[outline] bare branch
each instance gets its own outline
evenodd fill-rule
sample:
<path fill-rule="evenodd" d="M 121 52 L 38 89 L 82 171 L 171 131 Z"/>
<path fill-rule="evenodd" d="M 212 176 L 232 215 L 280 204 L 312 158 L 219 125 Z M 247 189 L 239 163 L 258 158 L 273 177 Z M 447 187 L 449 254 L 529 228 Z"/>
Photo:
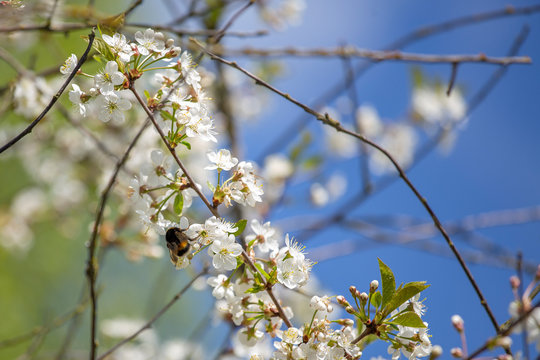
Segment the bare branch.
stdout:
<path fill-rule="evenodd" d="M 52 108 L 78 71 L 85 62 L 90 51 L 91 50 L 95 35 L 93 30 L 88 36 L 88 45 L 85 51 L 79 60 L 77 64 L 71 73 L 65 81 L 59 90 L 53 97 L 47 106 L 36 119 L 19 134 L 11 140 L 6 144 L 0 148 L 0 154 L 15 144 L 25 136 L 31 133 L 33 129 L 43 118 Z"/>
<path fill-rule="evenodd" d="M 482 292 L 472 274 L 452 241 L 433 210 L 424 197 L 419 192 L 409 179 L 401 167 L 388 151 L 372 141 L 361 135 L 346 129 L 337 121 L 331 118 L 326 114 L 322 115 L 313 109 L 302 103 L 257 77 L 238 65 L 237 63 L 226 60 L 210 52 L 195 39 L 191 39 L 206 53 L 213 59 L 228 65 L 240 71 L 255 81 L 256 84 L 263 86 L 301 108 L 306 112 L 312 115 L 324 124 L 332 127 L 338 131 L 352 136 L 378 150 L 392 163 L 402 179 L 421 203 L 432 219 L 435 225 L 448 244 L 473 287 L 496 331 L 499 331 L 499 326 Z"/>
<path fill-rule="evenodd" d="M 530 64 L 531 60 L 529 56 L 509 57 L 491 57 L 481 53 L 476 55 L 435 55 L 429 54 L 409 53 L 392 50 L 393 51 L 383 51 L 360 49 L 353 46 L 340 47 L 327 49 L 322 48 L 318 49 L 301 49 L 292 47 L 281 49 L 262 49 L 250 48 L 238 49 L 212 48 L 210 49 L 214 54 L 224 56 L 275 57 L 293 56 L 298 57 L 351 57 L 362 58 L 377 62 L 386 61 L 397 61 L 433 64 L 448 63 L 452 64 L 471 63 L 482 63 L 499 65 L 520 64 Z"/>
<path fill-rule="evenodd" d="M 149 123 L 147 119 L 137 133 L 129 145 L 124 154 L 116 164 L 114 171 L 110 178 L 108 183 L 102 194 L 100 202 L 94 222 L 92 233 L 89 241 L 86 274 L 89 284 L 91 303 L 91 344 L 90 359 L 93 360 L 96 356 L 97 341 L 96 337 L 97 327 L 97 298 L 96 293 L 97 263 L 95 256 L 95 252 L 97 245 L 97 241 L 98 231 L 104 214 L 105 206 L 111 191 L 115 183 L 120 170 L 127 160 L 131 151 L 148 125 Z"/>

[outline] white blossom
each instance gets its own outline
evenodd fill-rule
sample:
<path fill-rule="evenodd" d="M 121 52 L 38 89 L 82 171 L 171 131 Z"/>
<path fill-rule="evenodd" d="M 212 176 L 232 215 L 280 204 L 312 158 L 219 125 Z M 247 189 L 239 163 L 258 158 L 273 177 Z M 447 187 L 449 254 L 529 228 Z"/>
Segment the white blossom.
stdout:
<path fill-rule="evenodd" d="M 118 64 L 114 61 L 109 61 L 106 65 L 104 70 L 98 74 L 94 78 L 95 84 L 102 94 L 106 95 L 110 94 L 114 92 L 114 87 L 123 83 L 125 78 L 123 74 L 118 71 Z"/>
<path fill-rule="evenodd" d="M 211 244 L 209 249 L 213 254 L 213 258 L 212 263 L 215 268 L 219 271 L 227 271 L 235 269 L 237 267 L 237 263 L 236 259 L 242 252 L 242 248 L 240 244 L 236 243 L 234 235 L 230 235 L 224 239 L 216 240 Z"/>
<path fill-rule="evenodd" d="M 231 156 L 230 151 L 226 149 L 222 149 L 217 152 L 212 151 L 207 154 L 208 160 L 213 164 L 205 167 L 206 170 L 215 170 L 215 169 L 228 171 L 229 170 L 238 164 L 238 159 Z"/>
<path fill-rule="evenodd" d="M 60 68 L 60 73 L 64 75 L 68 75 L 72 73 L 75 68 L 78 62 L 77 56 L 75 54 L 71 54 L 65 61 L 63 65 Z"/>
<path fill-rule="evenodd" d="M 106 95 L 101 95 L 96 99 L 96 103 L 98 110 L 98 116 L 103 122 L 107 122 L 112 120 L 116 122 L 124 122 L 124 111 L 131 109 L 131 102 L 128 100 L 121 97 L 121 93 L 113 92 Z"/>
<path fill-rule="evenodd" d="M 103 33 L 102 38 L 108 46 L 109 45 L 113 53 L 119 56 L 119 59 L 123 62 L 129 62 L 131 57 L 134 53 L 131 47 L 128 43 L 125 36 L 123 34 L 115 33 L 112 37 Z"/>
<path fill-rule="evenodd" d="M 143 34 L 140 30 L 135 33 L 135 39 L 140 45 L 137 47 L 141 55 L 147 55 L 151 52 L 156 52 L 158 53 L 164 50 L 165 46 L 164 37 L 161 32 L 156 32 L 152 29 L 148 28 Z"/>

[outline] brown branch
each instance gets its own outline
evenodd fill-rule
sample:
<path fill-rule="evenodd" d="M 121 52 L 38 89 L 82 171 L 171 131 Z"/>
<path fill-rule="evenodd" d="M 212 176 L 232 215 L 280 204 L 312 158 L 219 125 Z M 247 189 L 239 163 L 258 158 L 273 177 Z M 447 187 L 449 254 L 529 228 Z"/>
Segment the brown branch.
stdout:
<path fill-rule="evenodd" d="M 245 12 L 248 8 L 254 4 L 255 0 L 249 0 L 247 3 L 234 14 L 233 14 L 229 20 L 218 32 L 213 35 L 211 39 L 213 43 L 218 43 L 224 35 L 226 31 L 227 31 L 243 12 Z"/>
<path fill-rule="evenodd" d="M 509 325 L 502 330 L 498 331 L 498 337 L 506 336 L 510 334 L 512 329 L 521 323 L 525 320 L 531 315 L 533 311 L 540 307 L 540 301 L 533 306 L 522 314 L 514 321 Z M 483 352 L 491 348 L 496 338 L 491 338 L 486 341 L 485 344 L 476 350 L 467 357 L 466 360 L 470 360 L 474 358 Z"/>
<path fill-rule="evenodd" d="M 95 35 L 94 30 L 88 35 L 88 46 L 75 67 L 63 84 L 60 89 L 53 97 L 47 106 L 35 120 L 20 133 L 11 140 L 6 144 L 0 148 L 0 154 L 11 147 L 25 136 L 31 133 L 33 129 L 43 118 L 51 109 L 61 95 L 69 84 L 77 72 L 81 67 L 86 60 L 89 53 L 92 47 Z"/>
<path fill-rule="evenodd" d="M 89 284 L 91 303 L 91 344 L 90 359 L 94 360 L 96 356 L 97 341 L 96 337 L 97 327 L 97 301 L 96 292 L 97 264 L 95 256 L 95 251 L 97 247 L 97 240 L 99 227 L 103 218 L 106 203 L 120 171 L 127 160 L 130 153 L 148 125 L 148 120 L 146 120 L 137 133 L 129 145 L 121 159 L 116 164 L 115 169 L 109 180 L 108 184 L 102 193 L 100 202 L 94 222 L 93 228 L 88 247 L 88 257 L 87 261 L 86 274 Z"/>
<path fill-rule="evenodd" d="M 130 6 L 130 7 L 123 12 L 124 17 L 126 17 L 140 5 L 142 4 L 143 0 L 135 0 Z"/>
<path fill-rule="evenodd" d="M 447 55 L 440 55 L 409 53 L 392 50 L 385 50 L 381 51 L 361 49 L 352 46 L 342 47 L 327 49 L 300 49 L 296 48 L 272 49 L 258 49 L 254 48 L 232 49 L 215 48 L 210 50 L 215 54 L 225 56 L 276 57 L 290 56 L 303 57 L 341 57 L 349 58 L 351 57 L 362 58 L 377 62 L 386 61 L 397 61 L 433 64 L 448 63 L 452 64 L 471 63 L 482 63 L 499 65 L 520 64 L 530 64 L 531 60 L 529 56 L 509 57 L 491 57 L 481 53 L 474 55 L 463 54 Z"/>
<path fill-rule="evenodd" d="M 134 339 L 141 333 L 145 330 L 151 328 L 154 323 L 166 312 L 167 312 L 172 305 L 180 299 L 183 295 L 193 284 L 199 277 L 207 273 L 207 268 L 204 268 L 201 272 L 191 279 L 189 283 L 187 284 L 162 308 L 145 324 L 138 330 L 130 336 L 124 339 L 115 345 L 100 356 L 99 355 L 98 360 L 104 359 L 119 348 L 130 341 Z"/>
<path fill-rule="evenodd" d="M 301 108 L 306 112 L 312 115 L 324 124 L 332 127 L 338 131 L 352 136 L 376 149 L 384 155 L 393 165 L 399 175 L 421 203 L 432 219 L 434 224 L 444 238 L 451 249 L 474 289 L 480 301 L 497 332 L 499 330 L 499 326 L 484 296 L 472 274 L 438 218 L 433 210 L 426 200 L 419 192 L 409 179 L 401 167 L 387 150 L 372 141 L 361 135 L 346 129 L 337 121 L 329 117 L 328 114 L 322 115 L 313 109 L 293 98 L 288 94 L 281 91 L 239 66 L 237 63 L 226 60 L 210 52 L 195 39 L 191 39 L 206 53 L 213 59 L 219 61 L 240 71 L 255 81 L 256 84 L 263 86 Z"/>
<path fill-rule="evenodd" d="M 151 122 L 153 123 L 154 127 L 159 134 L 163 142 L 186 177 L 192 189 L 196 192 L 199 197 L 214 216 L 219 217 L 217 209 L 212 206 L 206 197 L 198 187 L 187 171 L 181 160 L 178 157 L 174 148 L 171 146 L 162 130 L 157 123 L 153 114 L 136 90 L 133 86 L 133 81 L 130 87 L 130 89 L 136 98 L 139 103 L 143 108 Z"/>
<path fill-rule="evenodd" d="M 458 63 L 452 63 L 450 80 L 449 83 L 446 93 L 447 96 L 450 96 L 451 92 L 453 88 L 457 77 Z"/>
<path fill-rule="evenodd" d="M 172 26 L 150 24 L 140 23 L 127 23 L 123 26 L 127 27 L 148 28 L 152 28 L 158 31 L 163 31 L 172 33 L 178 36 L 202 36 L 200 37 L 214 36 L 222 30 L 204 29 L 196 30 L 180 29 L 176 29 Z M 268 34 L 268 30 L 258 30 L 256 31 L 243 32 L 239 31 L 233 31 L 223 32 L 221 36 L 236 37 L 240 38 L 249 37 L 256 37 L 263 36 Z"/>
<path fill-rule="evenodd" d="M 97 23 L 85 24 L 87 23 L 74 23 L 72 24 L 66 24 L 58 26 L 52 26 L 36 24 L 37 25 L 27 25 L 8 27 L 0 27 L 0 33 L 9 32 L 43 31 L 52 32 L 65 32 L 88 29 L 97 26 Z M 125 23 L 123 27 L 152 28 L 158 31 L 164 31 L 172 33 L 178 36 L 199 36 L 203 37 L 212 36 L 216 34 L 219 30 L 213 30 L 203 29 L 199 30 L 179 29 L 169 26 L 141 23 Z M 244 32 L 240 31 L 233 31 L 225 32 L 223 36 L 243 38 L 248 37 L 257 37 L 269 34 L 267 30 L 258 30 L 256 31 L 249 31 Z"/>
<path fill-rule="evenodd" d="M 347 57 L 343 57 L 343 61 L 346 79 L 345 80 L 348 85 L 349 95 L 353 106 L 352 119 L 356 133 L 364 134 L 364 130 L 362 126 L 356 118 L 356 110 L 359 108 L 358 97 L 354 80 L 355 76 L 354 68 L 351 63 L 351 59 Z M 368 151 L 368 147 L 364 142 L 360 142 L 359 147 L 361 156 L 360 157 L 360 168 L 363 190 L 367 195 L 371 190 L 372 186 L 370 177 Z"/>

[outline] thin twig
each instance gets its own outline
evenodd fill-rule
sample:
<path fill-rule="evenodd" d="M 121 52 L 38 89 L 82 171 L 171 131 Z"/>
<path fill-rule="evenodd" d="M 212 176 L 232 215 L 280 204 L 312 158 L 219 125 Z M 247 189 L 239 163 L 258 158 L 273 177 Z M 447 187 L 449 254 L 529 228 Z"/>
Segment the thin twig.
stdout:
<path fill-rule="evenodd" d="M 450 96 L 451 92 L 453 88 L 457 77 L 458 63 L 452 63 L 450 80 L 449 83 L 446 93 L 447 96 Z"/>
<path fill-rule="evenodd" d="M 237 63 L 226 60 L 210 52 L 196 40 L 192 39 L 197 45 L 213 59 L 224 63 L 240 71 L 255 81 L 256 84 L 263 86 L 301 108 L 306 112 L 312 115 L 324 124 L 332 127 L 338 131 L 352 136 L 376 149 L 380 152 L 391 162 L 401 178 L 414 194 L 421 203 L 432 219 L 434 224 L 444 238 L 451 249 L 474 289 L 480 301 L 497 332 L 499 330 L 499 326 L 482 292 L 472 274 L 452 241 L 433 210 L 424 197 L 419 192 L 409 179 L 401 167 L 388 151 L 379 145 L 363 136 L 352 131 L 346 129 L 337 121 L 329 117 L 328 114 L 322 115 L 313 109 L 302 103 L 257 77 L 238 65 Z"/>
<path fill-rule="evenodd" d="M 226 31 L 230 28 L 239 16 L 244 12 L 251 6 L 254 4 L 255 0 L 249 0 L 247 3 L 234 14 L 233 14 L 229 20 L 217 33 L 212 36 L 211 42 L 215 43 L 219 42 L 224 35 Z"/>
<path fill-rule="evenodd" d="M 180 299 L 183 295 L 193 284 L 199 277 L 207 273 L 208 268 L 204 268 L 202 271 L 193 278 L 162 308 L 145 324 L 138 330 L 130 336 L 124 339 L 115 345 L 100 356 L 99 356 L 98 360 L 104 359 L 109 355 L 125 344 L 134 339 L 141 333 L 145 330 L 151 328 L 154 323 L 166 312 L 168 311 L 170 307 Z"/>
<path fill-rule="evenodd" d="M 116 179 L 121 169 L 127 160 L 131 151 L 148 125 L 149 123 L 147 119 L 137 133 L 129 145 L 121 159 L 118 161 L 106 187 L 101 196 L 100 202 L 94 222 L 92 233 L 89 241 L 86 274 L 89 284 L 91 303 L 91 343 L 90 360 L 94 360 L 96 356 L 97 341 L 96 337 L 97 325 L 97 301 L 95 283 L 96 285 L 97 269 L 97 265 L 95 257 L 95 252 L 97 245 L 98 230 L 102 220 L 106 204 L 111 191 L 116 181 Z"/>
<path fill-rule="evenodd" d="M 346 81 L 349 85 L 349 97 L 351 100 L 353 108 L 352 115 L 352 122 L 357 133 L 364 134 L 364 130 L 360 121 L 356 117 L 355 111 L 359 108 L 358 97 L 354 80 L 355 76 L 351 61 L 349 57 L 343 57 L 343 62 L 345 70 Z M 361 155 L 359 160 L 360 162 L 360 168 L 363 190 L 366 194 L 370 192 L 372 187 L 368 160 L 368 150 L 367 146 L 364 142 L 360 142 L 359 146 Z"/>
<path fill-rule="evenodd" d="M 143 0 L 135 0 L 130 6 L 130 7 L 123 12 L 124 17 L 126 17 L 140 5 L 142 4 Z"/>
<path fill-rule="evenodd" d="M 134 87 L 132 82 L 130 89 L 136 98 L 139 103 L 143 108 L 151 122 L 153 123 L 154 127 L 159 134 L 162 140 L 187 179 L 191 187 L 197 194 L 207 207 L 214 216 L 219 217 L 217 209 L 212 206 L 206 197 L 199 188 L 189 174 L 186 169 L 182 162 L 178 157 L 174 148 L 171 146 L 162 130 L 158 124 L 152 112 L 140 96 Z"/>
<path fill-rule="evenodd" d="M 214 54 L 223 56 L 276 57 L 290 56 L 303 57 L 353 57 L 362 58 L 377 62 L 388 61 L 396 61 L 435 64 L 448 63 L 452 64 L 473 63 L 481 63 L 498 65 L 521 64 L 529 64 L 532 62 L 530 57 L 526 56 L 512 57 L 491 57 L 481 53 L 476 55 L 440 55 L 409 53 L 393 50 L 386 50 L 380 51 L 374 50 L 360 49 L 352 46 L 342 47 L 327 49 L 300 49 L 296 48 L 272 49 L 258 49 L 254 48 L 234 49 L 226 49 L 222 48 L 210 49 Z"/>
<path fill-rule="evenodd" d="M 35 120 L 20 133 L 11 140 L 6 144 L 0 148 L 0 154 L 11 147 L 25 136 L 32 132 L 33 129 L 43 118 L 51 109 L 56 102 L 64 91 L 83 64 L 86 60 L 89 53 L 92 47 L 95 35 L 94 30 L 88 35 L 88 46 L 75 67 L 63 84 L 60 89 L 53 97 L 47 106 Z"/>
<path fill-rule="evenodd" d="M 219 33 L 220 30 L 206 29 L 195 30 L 183 29 L 177 29 L 171 26 L 150 24 L 142 23 L 127 23 L 123 26 L 130 27 L 146 28 L 150 27 L 155 30 L 160 31 L 164 31 L 172 33 L 179 36 L 202 36 L 200 37 L 214 36 Z M 248 31 L 244 32 L 238 31 L 233 31 L 223 32 L 221 36 L 236 37 L 242 38 L 247 37 L 256 37 L 263 36 L 268 34 L 268 30 L 259 30 L 255 31 Z"/>
<path fill-rule="evenodd" d="M 512 329 L 517 326 L 525 320 L 531 315 L 533 311 L 540 307 L 540 300 L 533 306 L 522 314 L 514 321 L 508 326 L 498 332 L 498 337 L 506 336 L 510 334 Z M 470 360 L 476 357 L 483 352 L 491 348 L 496 338 L 491 338 L 486 341 L 485 344 L 469 355 L 465 360 Z"/>

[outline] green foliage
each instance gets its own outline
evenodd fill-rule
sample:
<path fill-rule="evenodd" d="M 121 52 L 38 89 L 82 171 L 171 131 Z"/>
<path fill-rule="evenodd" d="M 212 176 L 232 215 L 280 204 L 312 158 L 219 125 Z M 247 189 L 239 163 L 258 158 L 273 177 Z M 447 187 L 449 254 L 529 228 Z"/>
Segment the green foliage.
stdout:
<path fill-rule="evenodd" d="M 177 215 L 181 215 L 182 213 L 184 203 L 184 199 L 181 191 L 179 191 L 176 196 L 174 200 L 173 207 L 174 211 Z"/>
<path fill-rule="evenodd" d="M 378 259 L 381 276 L 382 286 L 382 307 L 386 306 L 392 298 L 394 294 L 395 290 L 395 278 L 393 273 L 391 269 L 379 259 Z"/>
<path fill-rule="evenodd" d="M 411 327 L 420 328 L 425 328 L 424 322 L 422 320 L 414 311 L 408 311 L 400 313 L 395 319 L 393 319 L 390 323 L 392 324 Z"/>
<path fill-rule="evenodd" d="M 413 282 L 405 284 L 402 288 L 396 291 L 394 295 L 388 303 L 383 309 L 383 317 L 385 317 L 404 303 L 411 298 L 422 291 L 429 287 L 429 285 L 425 285 L 425 282 Z"/>
<path fill-rule="evenodd" d="M 243 232 L 245 229 L 247 224 L 247 220 L 246 219 L 242 219 L 235 223 L 235 227 L 239 228 L 238 229 L 233 235 L 238 236 L 240 236 Z"/>

